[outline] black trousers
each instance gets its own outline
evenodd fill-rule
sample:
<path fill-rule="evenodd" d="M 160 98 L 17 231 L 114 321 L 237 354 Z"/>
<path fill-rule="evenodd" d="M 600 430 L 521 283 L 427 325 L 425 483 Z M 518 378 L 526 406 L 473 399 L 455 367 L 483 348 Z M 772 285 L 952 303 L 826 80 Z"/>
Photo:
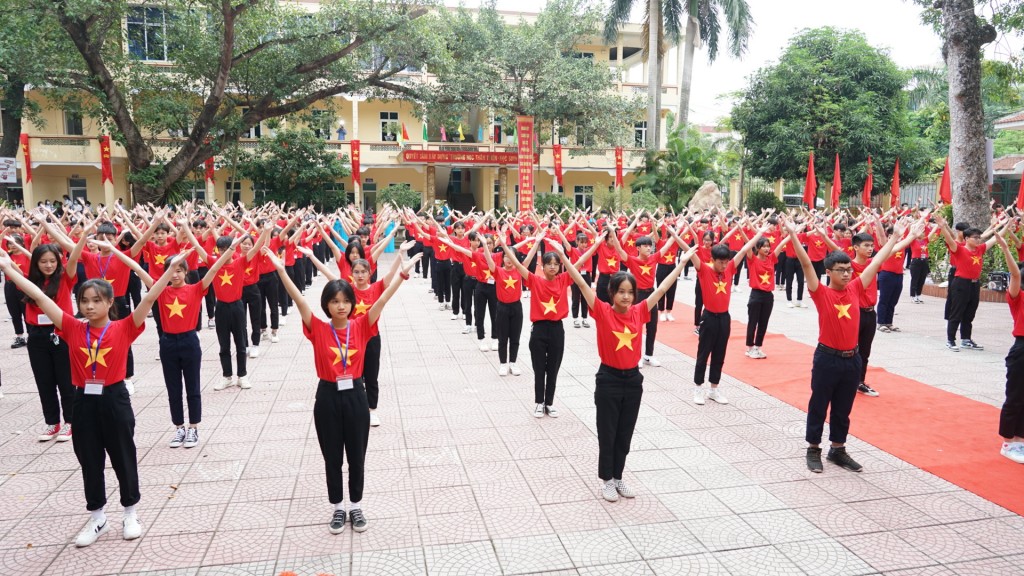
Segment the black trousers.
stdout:
<path fill-rule="evenodd" d="M 785 279 L 785 262 L 789 259 L 785 253 L 779 253 L 774 269 L 775 277 L 775 285 L 784 285 Z"/>
<path fill-rule="evenodd" d="M 434 259 L 433 257 L 434 251 L 433 247 L 423 246 L 422 250 L 423 256 L 420 262 L 423 264 L 422 273 L 423 278 L 427 278 L 430 274 L 431 263 Z"/>
<path fill-rule="evenodd" d="M 276 271 L 260 275 L 258 284 L 261 298 L 260 305 L 261 315 L 260 322 L 260 328 L 267 329 L 267 310 L 269 305 L 270 328 L 276 331 L 279 326 L 279 292 L 280 280 Z"/>
<path fill-rule="evenodd" d="M 910 286 L 910 297 L 920 296 L 930 269 L 930 266 L 927 258 L 911 259 L 910 264 L 911 279 Z"/>
<path fill-rule="evenodd" d="M 131 315 L 132 311 L 129 306 L 127 296 L 115 297 L 115 302 L 118 312 L 118 318 L 126 318 Z M 132 379 L 134 376 L 134 359 L 132 347 L 129 346 L 126 362 L 126 379 Z M 158 333 L 161 331 L 159 321 L 159 310 L 154 310 L 153 316 L 157 327 Z"/>
<path fill-rule="evenodd" d="M 198 284 L 201 280 L 201 279 L 197 270 L 190 270 L 186 276 L 186 283 L 190 285 Z M 200 302 L 200 312 L 197 318 L 195 327 L 196 331 L 201 331 L 202 327 L 202 302 Z M 214 291 L 209 289 L 208 293 Z"/>
<path fill-rule="evenodd" d="M 741 272 L 744 268 L 745 263 L 745 259 L 740 261 L 739 265 L 736 267 L 736 271 L 733 278 L 733 285 L 738 286 L 741 280 Z M 749 268 L 748 270 L 747 275 L 749 279 Z M 659 267 L 661 266 L 659 263 Z"/>
<path fill-rule="evenodd" d="M 451 288 L 451 303 L 453 316 L 466 311 L 463 308 L 462 290 L 465 277 L 465 272 L 462 263 L 451 263 L 451 270 L 450 278 Z"/>
<path fill-rule="evenodd" d="M 74 405 L 75 420 L 72 441 L 75 454 L 82 469 L 87 507 L 90 512 L 103 507 L 107 503 L 104 470 L 108 454 L 119 484 L 121 506 L 133 506 L 139 502 L 140 495 L 136 447 L 134 441 L 135 417 L 124 381 L 105 386 L 101 395 L 86 395 L 83 388 L 75 388 Z"/>
<path fill-rule="evenodd" d="M 654 347 L 656 340 L 659 318 L 658 314 L 654 311 L 651 311 L 649 320 L 646 324 L 646 334 L 644 342 L 645 346 L 644 354 L 649 357 L 654 355 Z M 637 292 L 636 302 L 640 302 L 647 299 L 655 291 L 652 289 L 648 290 L 640 288 Z"/>
<path fill-rule="evenodd" d="M 248 285 L 244 285 L 243 290 L 242 300 L 244 307 L 248 310 L 249 320 L 249 325 L 251 328 L 251 342 L 253 346 L 259 346 L 261 339 L 261 329 L 264 310 L 262 306 L 262 298 L 259 283 Z"/>
<path fill-rule="evenodd" d="M 886 271 L 882 270 L 877 273 L 878 296 L 876 310 L 878 323 L 885 325 L 892 325 L 895 313 L 895 308 L 898 303 L 903 287 L 903 274 Z"/>
<path fill-rule="evenodd" d="M 573 320 L 577 319 L 582 312 L 582 318 L 587 319 L 589 312 L 588 308 L 582 297 L 582 293 L 579 287 L 574 282 L 571 286 L 571 309 Z M 587 285 L 592 284 L 593 280 L 590 274 L 581 272 L 581 275 Z"/>
<path fill-rule="evenodd" d="M 804 274 L 798 258 L 787 258 L 785 264 L 785 288 L 787 297 L 787 301 L 792 301 L 793 289 L 792 291 L 794 276 L 797 283 L 797 300 L 802 300 L 804 291 Z"/>
<path fill-rule="evenodd" d="M 877 326 L 877 316 L 874 309 L 862 308 L 860 314 L 860 321 L 858 335 L 858 343 L 859 355 L 862 362 L 859 382 L 865 382 L 866 372 L 868 365 Z"/>
<path fill-rule="evenodd" d="M 287 316 L 289 307 L 291 306 L 291 299 L 287 291 L 284 287 L 276 271 L 273 274 L 277 282 L 278 290 L 278 301 L 281 316 Z M 294 283 L 295 271 L 294 266 L 285 266 L 286 274 Z"/>
<path fill-rule="evenodd" d="M 231 343 L 234 342 L 237 367 L 237 375 L 241 377 L 247 375 L 246 357 L 246 330 L 245 307 L 243 301 L 241 299 L 231 302 L 219 302 L 215 311 L 216 329 L 219 345 L 219 355 L 223 377 L 229 377 L 233 376 L 231 356 Z"/>
<path fill-rule="evenodd" d="M 811 262 L 816 275 L 820 283 L 820 281 L 825 272 L 824 260 L 816 260 Z"/>
<path fill-rule="evenodd" d="M 631 440 L 637 420 L 642 398 L 644 378 L 639 369 L 620 370 L 601 364 L 595 378 L 594 400 L 596 408 L 596 423 L 599 446 L 598 477 L 604 481 L 622 478 L 626 458 L 630 450 Z"/>
<path fill-rule="evenodd" d="M 128 286 L 126 294 L 130 302 L 131 308 L 133 310 L 141 304 L 142 298 L 141 292 L 142 284 L 141 280 L 134 271 L 130 271 L 129 274 Z"/>
<path fill-rule="evenodd" d="M 208 319 L 214 319 L 217 301 L 215 292 L 212 288 L 206 291 L 207 293 L 204 298 Z M 206 267 L 201 267 L 197 270 L 200 281 L 207 274 L 209 269 Z"/>
<path fill-rule="evenodd" d="M 699 280 L 695 280 L 694 285 L 695 300 L 694 309 L 694 327 L 700 327 L 702 315 L 704 310 L 702 292 Z"/>
<path fill-rule="evenodd" d="M 44 419 L 47 425 L 60 424 L 62 414 L 64 422 L 72 424 L 74 391 L 71 381 L 70 359 L 68 345 L 61 339 L 53 340 L 54 326 L 40 326 L 28 325 L 27 352 L 42 407 Z"/>
<path fill-rule="evenodd" d="M 948 307 L 947 326 L 947 340 L 951 341 L 955 340 L 958 328 L 962 339 L 971 339 L 973 323 L 980 300 L 980 283 L 955 276 L 949 285 L 947 300 Z"/>
<path fill-rule="evenodd" d="M 304 286 L 309 287 L 312 283 L 313 276 L 316 270 L 310 258 L 304 256 L 301 258 L 303 274 Z"/>
<path fill-rule="evenodd" d="M 379 334 L 367 340 L 364 358 L 363 378 L 365 386 L 368 405 L 370 409 L 376 409 L 378 404 L 379 394 L 379 382 L 380 358 L 382 347 L 382 342 Z"/>
<path fill-rule="evenodd" d="M 705 310 L 701 318 L 697 355 L 695 362 L 694 381 L 699 387 L 705 380 L 705 373 L 708 368 L 708 361 L 710 356 L 710 369 L 708 373 L 708 381 L 713 385 L 717 385 L 720 381 L 727 346 L 731 331 L 731 318 L 728 312 L 722 313 L 712 313 Z"/>
<path fill-rule="evenodd" d="M 954 266 L 950 266 L 947 273 L 947 286 L 949 286 L 947 293 L 947 297 L 944 304 L 944 319 L 949 320 L 952 300 L 949 293 L 952 289 L 952 284 L 955 277 L 956 267 Z M 954 338 L 948 338 L 951 340 Z"/>
<path fill-rule="evenodd" d="M 25 305 L 22 300 L 23 294 L 11 280 L 8 278 L 4 285 L 4 289 L 6 305 L 11 318 L 14 329 L 17 336 L 22 336 L 25 332 L 25 324 L 24 319 L 25 309 Z"/>
<path fill-rule="evenodd" d="M 325 465 L 329 500 L 333 505 L 342 502 L 344 493 L 342 469 L 343 459 L 347 459 L 349 468 L 349 495 L 351 503 L 358 503 L 362 499 L 364 483 L 364 467 L 369 431 L 369 409 L 362 379 L 356 378 L 350 390 L 338 391 L 336 382 L 320 380 L 315 397 L 314 410 L 314 424 Z"/>
<path fill-rule="evenodd" d="M 595 294 L 598 300 L 611 304 L 611 299 L 608 293 L 609 282 L 611 276 L 603 273 L 598 275 L 595 291 Z"/>
<path fill-rule="evenodd" d="M 678 282 L 674 282 L 668 289 L 665 295 L 658 301 L 658 312 L 665 311 L 671 312 L 673 309 Z M 674 265 L 665 264 L 659 263 L 656 270 L 657 288 L 671 273 L 675 267 Z"/>
<path fill-rule="evenodd" d="M 563 358 L 565 337 L 564 328 L 561 321 L 536 321 L 532 326 L 529 346 L 534 374 L 535 396 L 534 402 L 538 404 L 543 403 L 548 406 L 552 405 L 560 366 Z"/>
<path fill-rule="evenodd" d="M 523 323 L 523 313 L 522 302 L 518 300 L 511 303 L 497 302 L 496 321 L 495 331 L 498 339 L 499 360 L 502 365 L 509 362 L 515 363 L 517 359 Z"/>
<path fill-rule="evenodd" d="M 200 372 L 202 355 L 197 332 L 192 331 L 178 334 L 164 333 L 159 339 L 160 355 L 165 384 L 167 389 L 172 422 L 176 426 L 182 426 L 184 422 L 183 401 L 182 402 L 183 384 L 188 407 L 190 425 L 201 423 L 202 409 Z"/>
<path fill-rule="evenodd" d="M 439 302 L 444 303 L 451 301 L 451 260 L 435 260 L 434 265 L 433 287 Z"/>
<path fill-rule="evenodd" d="M 756 346 L 760 347 L 763 343 L 767 328 L 774 307 L 774 293 L 758 289 L 752 289 L 748 302 L 748 319 L 746 335 L 746 347 Z"/>
<path fill-rule="evenodd" d="M 828 354 L 819 348 L 814 352 L 811 377 L 811 395 L 808 407 L 806 441 L 814 445 L 820 444 L 823 433 L 826 413 L 829 417 L 830 429 L 829 441 L 836 443 L 846 443 L 850 425 L 850 415 L 856 394 L 861 372 L 861 357 L 854 353 L 849 359 Z"/>
<path fill-rule="evenodd" d="M 463 310 L 466 326 L 472 326 L 474 317 L 473 310 L 477 280 L 473 277 L 469 275 L 465 275 L 460 287 L 461 295 L 461 309 Z"/>
<path fill-rule="evenodd" d="M 1016 337 L 1014 343 L 1010 349 L 1005 361 L 1007 371 L 1005 392 L 1006 398 L 1000 412 L 999 435 L 1006 439 L 1011 439 L 1015 437 L 1024 437 L 1024 337 Z"/>
<path fill-rule="evenodd" d="M 484 282 L 477 282 L 474 298 L 476 331 L 478 340 L 483 340 L 485 336 L 484 319 L 485 311 L 489 315 L 490 321 L 490 336 L 492 339 L 496 338 L 495 328 L 497 299 L 495 285 Z"/>

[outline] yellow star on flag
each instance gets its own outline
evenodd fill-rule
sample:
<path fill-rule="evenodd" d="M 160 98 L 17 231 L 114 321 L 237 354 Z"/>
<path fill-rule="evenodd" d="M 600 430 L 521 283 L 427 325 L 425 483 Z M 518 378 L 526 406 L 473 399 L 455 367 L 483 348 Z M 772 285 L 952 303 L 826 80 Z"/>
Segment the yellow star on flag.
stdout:
<path fill-rule="evenodd" d="M 853 320 L 849 313 L 849 309 L 851 306 L 851 304 L 835 304 L 834 307 L 838 310 L 837 317 L 839 319 L 845 318 Z"/>
<path fill-rule="evenodd" d="M 360 300 L 355 307 L 354 316 L 360 316 L 366 314 L 367 310 L 372 306 L 365 303 L 364 299 L 360 299 Z"/>
<path fill-rule="evenodd" d="M 605 260 L 608 267 L 614 267 L 618 265 L 618 263 L 617 259 L 613 258 L 609 258 Z"/>
<path fill-rule="evenodd" d="M 540 302 L 544 308 L 544 314 L 553 313 L 553 314 L 557 312 L 556 309 L 558 303 L 553 297 L 554 296 L 550 297 L 548 302 Z"/>
<path fill-rule="evenodd" d="M 503 280 L 504 283 L 506 288 L 510 289 L 514 289 L 516 285 L 517 281 L 515 278 L 507 278 Z"/>
<path fill-rule="evenodd" d="M 108 367 L 105 361 L 105 355 L 113 348 L 111 347 L 96 350 L 99 343 L 98 341 L 93 341 L 90 348 L 81 347 L 80 349 L 87 357 L 85 367 L 91 366 L 94 362 L 104 367 Z"/>
<path fill-rule="evenodd" d="M 641 270 L 641 274 L 644 275 L 649 276 L 652 268 L 652 266 L 648 265 L 649 266 L 640 265 L 639 268 Z"/>
<path fill-rule="evenodd" d="M 613 335 L 617 337 L 618 341 L 615 350 L 617 351 L 624 347 L 625 347 L 632 351 L 633 349 L 632 342 L 638 335 L 638 333 L 633 333 L 628 326 L 624 326 L 623 331 L 621 332 L 612 331 Z"/>
<path fill-rule="evenodd" d="M 726 293 L 727 282 L 723 281 L 713 283 L 716 289 L 716 294 L 722 293 Z"/>
<path fill-rule="evenodd" d="M 770 283 L 771 277 L 771 273 L 765 272 L 767 273 L 759 274 L 759 278 L 762 285 L 769 285 Z"/>
<path fill-rule="evenodd" d="M 169 309 L 169 318 L 176 316 L 183 318 L 182 311 L 187 308 L 187 304 L 183 304 L 179 303 L 179 299 L 175 296 L 174 302 L 169 304 L 164 305 Z"/>
<path fill-rule="evenodd" d="M 232 285 L 233 275 L 234 274 L 230 274 L 226 271 L 224 271 L 221 276 L 218 277 L 222 284 L 221 286 Z"/>
<path fill-rule="evenodd" d="M 351 364 L 352 358 L 358 351 L 357 349 L 346 348 L 346 366 Z M 341 363 L 341 354 L 339 348 L 335 347 L 330 347 L 329 349 L 334 352 L 336 356 L 331 365 L 333 365 Z"/>
<path fill-rule="evenodd" d="M 162 266 L 165 264 L 165 259 L 166 261 L 167 256 L 163 254 L 156 254 L 154 258 L 157 265 Z"/>

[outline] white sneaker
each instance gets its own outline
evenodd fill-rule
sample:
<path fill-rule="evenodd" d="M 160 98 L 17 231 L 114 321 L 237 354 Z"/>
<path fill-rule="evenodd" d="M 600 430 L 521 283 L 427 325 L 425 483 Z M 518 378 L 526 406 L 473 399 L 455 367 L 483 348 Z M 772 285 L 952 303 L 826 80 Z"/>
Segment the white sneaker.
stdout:
<path fill-rule="evenodd" d="M 241 389 L 250 389 L 252 386 L 249 378 L 246 374 L 246 376 L 242 376 L 238 378 L 238 384 Z"/>
<path fill-rule="evenodd" d="M 711 388 L 708 394 L 708 398 L 720 404 L 724 405 L 729 403 L 728 399 L 724 395 L 723 393 L 716 388 Z"/>
<path fill-rule="evenodd" d="M 215 328 L 215 322 L 214 318 L 209 318 L 207 324 L 207 328 Z"/>
<path fill-rule="evenodd" d="M 754 349 L 754 354 L 753 358 L 758 359 L 763 359 L 767 358 L 767 356 L 760 348 L 755 346 Z"/>
<path fill-rule="evenodd" d="M 578 319 L 574 319 L 573 322 L 573 327 L 576 328 L 580 328 L 581 324 L 579 320 Z"/>
<path fill-rule="evenodd" d="M 806 308 L 806 304 L 802 300 L 798 300 L 797 303 L 797 307 L 802 308 Z"/>
<path fill-rule="evenodd" d="M 370 427 L 377 427 L 381 425 L 380 417 L 376 414 L 375 410 L 370 410 Z"/>
<path fill-rule="evenodd" d="M 444 311 L 446 308 L 446 304 L 442 303 L 439 306 L 439 310 Z"/>
<path fill-rule="evenodd" d="M 507 376 L 509 373 L 509 369 L 508 364 L 504 363 L 502 364 L 501 364 L 498 371 L 498 375 L 502 377 Z"/>
<path fill-rule="evenodd" d="M 1024 443 L 1017 442 L 1011 443 L 1004 443 L 1000 451 L 1001 455 L 1016 463 L 1024 464 Z"/>
<path fill-rule="evenodd" d="M 133 381 L 127 378 L 124 380 L 126 388 L 130 396 L 135 394 L 135 387 Z"/>
<path fill-rule="evenodd" d="M 591 326 L 587 319 L 583 319 L 582 321 L 582 325 L 584 328 L 588 328 Z"/>
<path fill-rule="evenodd" d="M 545 412 L 545 408 L 543 403 L 541 403 L 536 405 L 533 415 L 536 418 L 542 418 Z"/>
<path fill-rule="evenodd" d="M 661 322 L 665 322 L 666 320 L 666 314 L 662 312 L 662 313 L 659 314 L 659 321 Z"/>
<path fill-rule="evenodd" d="M 479 349 L 484 352 L 489 351 L 490 347 L 486 340 L 479 340 Z"/>
<path fill-rule="evenodd" d="M 279 327 L 283 327 L 287 325 L 287 321 L 285 316 L 281 316 L 280 318 L 279 316 Z"/>
<path fill-rule="evenodd" d="M 169 444 L 169 448 L 177 448 L 181 447 L 185 440 L 186 432 L 184 427 L 178 427 L 175 432 L 175 435 Z"/>
<path fill-rule="evenodd" d="M 546 406 L 545 409 L 547 415 L 553 418 L 558 418 L 560 414 L 558 410 L 553 406 Z"/>
<path fill-rule="evenodd" d="M 250 346 L 248 356 L 249 354 L 249 358 L 256 358 L 259 356 L 260 350 L 259 346 Z"/>
<path fill-rule="evenodd" d="M 234 380 L 232 376 L 224 376 L 214 387 L 214 391 L 220 391 L 232 386 L 234 384 Z"/>
<path fill-rule="evenodd" d="M 490 350 L 495 351 L 499 350 L 498 349 L 498 340 L 496 339 L 492 339 L 491 342 L 490 346 Z"/>
<path fill-rule="evenodd" d="M 471 325 L 467 325 L 463 328 L 462 333 L 463 334 L 468 334 L 472 332 L 472 327 Z"/>
<path fill-rule="evenodd" d="M 700 405 L 705 405 L 705 393 L 701 387 L 695 387 L 694 393 L 693 400 L 695 404 Z"/>
<path fill-rule="evenodd" d="M 741 285 L 734 285 L 733 292 L 734 293 L 742 293 L 743 291 L 743 289 Z"/>
<path fill-rule="evenodd" d="M 452 314 L 451 318 L 449 319 L 454 320 L 459 320 L 460 318 L 461 317 L 457 314 Z"/>
<path fill-rule="evenodd" d="M 604 483 L 601 490 L 602 497 L 609 502 L 617 502 L 619 499 L 619 495 L 616 487 L 616 483 L 612 480 Z"/>
<path fill-rule="evenodd" d="M 160 361 L 160 355 L 159 351 L 157 351 L 154 358 L 156 362 L 157 361 Z"/>
<path fill-rule="evenodd" d="M 142 527 L 136 515 L 132 515 L 124 518 L 123 523 L 123 540 L 131 540 L 138 539 L 142 534 Z"/>
<path fill-rule="evenodd" d="M 94 543 L 100 536 L 108 531 L 109 527 L 109 523 L 105 518 L 101 524 L 90 518 L 90 520 L 76 538 L 75 543 L 76 547 L 87 547 Z"/>
<path fill-rule="evenodd" d="M 643 361 L 653 367 L 659 367 L 663 365 L 655 357 L 651 356 L 644 356 Z"/>
<path fill-rule="evenodd" d="M 671 312 L 668 312 L 667 311 L 666 316 L 667 321 L 672 322 L 676 321 L 675 320 L 675 319 Z"/>
<path fill-rule="evenodd" d="M 280 340 L 279 335 L 275 333 L 271 335 L 270 339 L 271 343 L 278 343 Z"/>
<path fill-rule="evenodd" d="M 510 373 L 514 376 L 520 376 L 521 372 L 519 368 L 517 367 L 516 363 L 510 363 L 509 365 L 509 369 Z"/>
<path fill-rule="evenodd" d="M 787 301 L 787 307 L 790 308 L 794 308 L 795 306 L 794 302 L 792 301 Z"/>
<path fill-rule="evenodd" d="M 618 494 L 624 498 L 636 498 L 636 492 L 632 488 L 625 484 L 623 480 L 618 479 L 614 481 L 615 488 Z"/>
<path fill-rule="evenodd" d="M 752 358 L 754 358 L 754 347 L 749 347 L 745 352 L 745 356 Z"/>

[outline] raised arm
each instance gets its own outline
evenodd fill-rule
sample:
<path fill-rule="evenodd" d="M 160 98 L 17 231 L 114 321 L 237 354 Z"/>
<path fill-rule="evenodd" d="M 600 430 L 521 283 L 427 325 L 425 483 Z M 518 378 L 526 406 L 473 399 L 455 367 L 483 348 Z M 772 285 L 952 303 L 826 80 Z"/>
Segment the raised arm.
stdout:
<path fill-rule="evenodd" d="M 1005 239 L 1002 234 L 996 234 L 996 241 L 1000 248 L 1006 261 L 1007 269 L 1010 275 L 1007 292 L 1010 297 L 1016 299 L 1020 293 L 1021 279 L 1021 273 L 1015 258 L 1011 252 L 1009 247 Z"/>
<path fill-rule="evenodd" d="M 384 307 L 397 290 L 400 285 L 409 277 L 409 273 L 417 261 L 422 257 L 422 253 L 419 253 L 402 265 L 401 272 L 397 279 L 387 286 L 379 299 L 368 309 L 367 314 L 368 322 L 372 325 L 377 322 Z"/>
<path fill-rule="evenodd" d="M 564 251 L 560 245 L 554 245 L 553 250 L 559 257 L 567 272 L 579 289 L 588 307 L 593 307 L 596 296 L 593 290 L 576 268 L 568 259 Z"/>
<path fill-rule="evenodd" d="M 894 228 L 894 232 L 889 238 L 887 242 L 876 253 L 864 271 L 860 274 L 859 279 L 865 288 L 870 284 L 877 274 L 883 263 L 891 254 L 897 243 L 897 238 L 903 236 L 906 231 L 906 225 L 898 222 Z M 907 236 L 905 245 L 909 245 L 910 236 Z"/>
<path fill-rule="evenodd" d="M 753 237 L 749 239 L 733 258 L 734 266 L 739 266 L 740 264 L 761 237 L 770 229 L 770 225 L 765 224 L 761 229 L 759 229 Z"/>
<path fill-rule="evenodd" d="M 312 312 L 310 307 L 301 292 L 294 283 L 288 274 L 283 261 L 274 254 L 270 249 L 265 247 L 263 251 L 264 256 L 271 262 L 276 270 L 285 289 L 293 301 L 300 314 L 303 323 L 306 328 L 310 328 L 311 324 Z"/>
<path fill-rule="evenodd" d="M 160 294 L 169 282 L 174 269 L 174 263 L 180 258 L 187 258 L 192 250 L 186 250 L 172 259 L 167 260 L 164 274 L 151 286 L 142 300 L 132 313 L 133 322 L 137 328 L 142 326 L 153 306 L 157 301 Z"/>
<path fill-rule="evenodd" d="M 36 304 L 53 323 L 57 330 L 63 330 L 62 324 L 64 312 L 62 308 L 52 300 L 34 283 L 25 278 L 6 252 L 0 250 L 0 271 L 3 271 L 9 281 L 13 281 L 18 288 L 29 298 L 33 300 Z"/>
<path fill-rule="evenodd" d="M 301 246 L 297 248 L 297 250 L 311 260 L 314 266 L 323 274 L 324 274 L 328 281 L 331 281 L 339 279 L 339 275 L 332 270 L 316 257 L 312 250 Z"/>
<path fill-rule="evenodd" d="M 806 252 L 800 243 L 797 238 L 797 231 L 792 222 L 788 220 L 784 220 L 784 225 L 791 243 L 800 262 L 809 292 L 815 292 L 819 287 L 820 283 L 817 276 L 814 271 L 813 266 Z"/>
<path fill-rule="evenodd" d="M 499 246 L 510 260 L 521 276 L 525 279 L 530 276 L 530 272 L 518 259 L 507 244 L 504 238 L 504 233 L 495 238 Z M 528 254 L 528 257 L 533 257 L 536 253 L 536 248 L 543 239 L 538 239 Z"/>
<path fill-rule="evenodd" d="M 130 269 L 136 273 L 147 289 L 151 289 L 154 283 L 153 278 L 132 258 L 128 256 L 111 244 L 104 241 L 94 241 L 93 243 L 99 248 L 109 248 L 113 257 L 117 258 L 127 265 Z"/>
<path fill-rule="evenodd" d="M 654 310 L 660 300 L 667 292 L 670 287 L 677 279 L 686 265 L 687 261 L 692 254 L 696 252 L 695 246 L 686 251 L 681 259 L 680 258 L 670 274 L 657 286 L 655 290 L 645 301 L 649 311 Z"/>

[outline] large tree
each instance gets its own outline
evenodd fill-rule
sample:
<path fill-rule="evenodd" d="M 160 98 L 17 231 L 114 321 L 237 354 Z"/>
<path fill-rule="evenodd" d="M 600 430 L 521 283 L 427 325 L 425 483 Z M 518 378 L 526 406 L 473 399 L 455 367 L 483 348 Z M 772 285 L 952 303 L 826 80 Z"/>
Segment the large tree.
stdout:
<path fill-rule="evenodd" d="M 914 135 L 908 122 L 907 97 L 903 89 L 906 77 L 883 51 L 869 45 L 861 33 L 820 27 L 802 32 L 792 39 L 777 64 L 760 69 L 752 78 L 732 112 L 733 125 L 742 134 L 749 154 L 744 167 L 754 176 L 770 179 L 801 179 L 805 176 L 809 151 L 815 151 L 815 169 L 820 183 L 833 179 L 835 153 L 841 156 L 844 194 L 860 193 L 866 176 L 866 162 L 869 154 L 874 160 L 874 194 L 888 190 L 896 158 L 900 159 L 902 181 L 913 181 L 921 172 L 931 172 L 927 143 Z"/>
<path fill-rule="evenodd" d="M 350 92 L 387 97 L 418 97 L 418 85 L 401 83 L 396 77 L 409 66 L 445 68 L 446 50 L 428 3 L 411 0 L 325 0 L 314 13 L 296 4 L 265 0 L 162 0 L 158 2 L 75 0 L 18 0 L 37 17 L 55 19 L 82 58 L 81 73 L 68 75 L 95 105 L 95 111 L 126 150 L 135 201 L 162 202 L 174 184 L 264 120 L 295 114 L 322 100 Z M 186 135 L 179 145 L 156 147 L 155 137 L 174 129 Z M 142 59 L 170 61 L 172 67 L 156 66 Z"/>
<path fill-rule="evenodd" d="M 334 192 L 331 185 L 350 174 L 346 161 L 335 152 L 327 150 L 326 142 L 308 129 L 278 130 L 273 137 L 263 138 L 252 153 L 244 153 L 238 164 L 237 172 L 240 177 L 250 180 L 265 199 L 281 202 L 293 202 L 300 205 L 317 204 L 329 210 L 346 203 L 346 198 Z"/>
<path fill-rule="evenodd" d="M 660 120 L 662 67 L 666 44 L 666 37 L 677 43 L 680 35 L 679 18 L 665 18 L 673 6 L 663 5 L 662 0 L 643 0 L 644 13 L 642 40 L 643 47 L 642 56 L 648 64 L 647 80 L 648 84 L 647 111 L 646 118 L 647 126 L 645 143 L 648 150 L 657 150 L 660 140 Z M 604 22 L 604 39 L 610 43 L 615 42 L 620 28 L 627 22 L 634 6 L 634 0 L 612 0 Z M 669 0 L 669 2 L 678 7 L 678 0 Z"/>

